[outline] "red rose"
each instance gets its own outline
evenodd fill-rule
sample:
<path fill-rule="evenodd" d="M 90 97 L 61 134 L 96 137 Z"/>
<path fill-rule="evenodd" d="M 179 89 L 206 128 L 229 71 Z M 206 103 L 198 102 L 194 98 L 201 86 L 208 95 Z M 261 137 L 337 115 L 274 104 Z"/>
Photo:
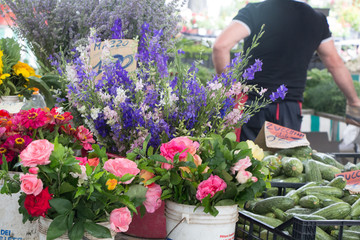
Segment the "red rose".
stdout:
<path fill-rule="evenodd" d="M 32 194 L 28 195 L 27 194 L 24 202 L 24 206 L 25 208 L 32 217 L 43 216 L 44 218 L 47 211 L 47 210 L 51 208 L 49 202 L 52 198 L 51 195 L 48 190 L 48 187 L 44 188 L 39 195 L 35 196 Z"/>

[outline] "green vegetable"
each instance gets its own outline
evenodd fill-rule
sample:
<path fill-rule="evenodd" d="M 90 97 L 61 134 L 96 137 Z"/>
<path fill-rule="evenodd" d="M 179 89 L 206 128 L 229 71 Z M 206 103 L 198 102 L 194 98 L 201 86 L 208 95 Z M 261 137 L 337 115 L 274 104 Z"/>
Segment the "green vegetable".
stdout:
<path fill-rule="evenodd" d="M 279 157 L 275 155 L 267 155 L 269 156 L 265 156 L 262 161 L 264 163 L 269 167 L 270 171 L 272 174 L 272 176 L 278 176 L 281 172 L 281 161 Z"/>
<path fill-rule="evenodd" d="M 334 238 L 328 234 L 323 230 L 319 227 L 316 227 L 316 231 L 315 240 L 334 240 Z"/>
<path fill-rule="evenodd" d="M 318 166 L 314 160 L 308 160 L 305 164 L 305 168 L 306 180 L 309 182 L 321 182 L 322 180 L 322 178 L 320 170 Z"/>
<path fill-rule="evenodd" d="M 269 225 L 273 227 L 276 227 L 283 223 L 281 220 L 274 218 L 268 217 L 261 215 L 257 214 L 244 210 L 239 210 L 242 212 L 256 219 Z M 254 224 L 254 229 L 256 225 L 257 224 Z"/>
<path fill-rule="evenodd" d="M 299 201 L 299 205 L 305 208 L 309 208 L 311 209 L 318 208 L 320 206 L 320 202 L 319 198 L 313 195 L 309 195 L 302 197 Z"/>
<path fill-rule="evenodd" d="M 333 196 L 339 198 L 340 198 L 344 195 L 343 190 L 335 187 L 327 186 L 313 186 L 302 190 L 302 191 L 299 192 L 300 196 L 308 195 L 312 195 L 323 194 Z"/>
<path fill-rule="evenodd" d="M 316 211 L 316 209 L 312 209 L 299 207 L 295 207 L 293 208 L 292 208 L 286 211 L 285 213 L 289 214 L 293 214 L 308 215 Z"/>
<path fill-rule="evenodd" d="M 328 185 L 327 183 L 327 186 L 338 187 L 336 188 L 344 189 L 347 183 L 346 179 L 342 176 L 337 176 L 339 177 L 335 177 L 333 180 L 332 179 Z"/>
<path fill-rule="evenodd" d="M 315 215 L 304 214 L 300 214 L 292 213 L 294 214 L 289 214 L 295 217 L 297 217 L 304 220 L 325 220 L 327 219 L 321 216 Z"/>
<path fill-rule="evenodd" d="M 271 212 L 273 208 L 278 208 L 282 210 L 283 211 L 285 211 L 295 206 L 295 202 L 292 198 L 284 196 L 276 196 L 268 198 L 267 198 L 255 203 L 253 210 L 253 212 L 261 214 L 264 214 L 268 212 Z"/>
<path fill-rule="evenodd" d="M 318 166 L 319 169 L 321 173 L 322 178 L 327 180 L 330 181 L 334 179 L 336 174 L 341 173 L 341 170 L 338 168 L 334 166 L 320 162 L 314 161 Z"/>
<path fill-rule="evenodd" d="M 329 155 L 324 153 L 318 152 L 313 151 L 312 158 L 317 161 L 334 166 L 342 170 L 343 168 L 344 170 L 344 165 L 338 162 L 336 159 Z"/>
<path fill-rule="evenodd" d="M 354 171 L 358 170 L 358 168 L 355 164 L 351 162 L 347 162 L 345 166 L 344 167 L 343 171 L 345 172 L 350 171 Z"/>
<path fill-rule="evenodd" d="M 342 234 L 342 238 L 340 239 L 349 240 L 347 239 L 351 240 L 353 239 L 355 240 L 355 239 L 359 240 L 360 238 L 360 232 L 351 230 L 348 230 L 344 229 Z M 339 234 L 339 230 L 332 230 L 331 233 L 331 235 L 337 238 L 338 238 Z"/>
<path fill-rule="evenodd" d="M 333 196 L 324 194 L 316 193 L 312 194 L 318 198 L 320 202 L 320 206 L 322 207 L 326 207 L 332 204 L 339 202 L 343 202 L 342 200 Z"/>
<path fill-rule="evenodd" d="M 313 213 L 312 214 L 312 215 L 316 215 L 324 217 L 327 219 L 343 219 L 349 214 L 351 210 L 351 206 L 347 203 L 343 202 L 339 202 L 330 205 L 324 208 L 318 210 Z"/>
<path fill-rule="evenodd" d="M 354 202 L 351 206 L 351 214 L 350 212 L 351 217 L 355 217 L 360 216 L 360 198 Z"/>
<path fill-rule="evenodd" d="M 303 166 L 302 162 L 298 159 L 294 157 L 289 157 L 291 158 L 283 158 L 282 162 L 282 166 L 284 174 L 289 177 L 295 177 L 300 176 L 303 170 Z"/>
<path fill-rule="evenodd" d="M 342 200 L 345 202 L 349 203 L 351 205 L 355 203 L 360 197 L 360 194 L 354 194 L 346 196 L 341 199 Z"/>

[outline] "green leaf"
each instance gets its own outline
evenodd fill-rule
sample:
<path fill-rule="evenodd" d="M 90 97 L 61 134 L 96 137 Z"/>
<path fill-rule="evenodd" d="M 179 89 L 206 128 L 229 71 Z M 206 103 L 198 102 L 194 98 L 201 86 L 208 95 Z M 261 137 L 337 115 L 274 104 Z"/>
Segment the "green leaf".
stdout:
<path fill-rule="evenodd" d="M 170 162 L 164 157 L 158 154 L 153 154 L 155 155 L 152 155 L 148 158 L 151 160 L 156 162 L 169 163 L 171 164 L 171 162 Z"/>
<path fill-rule="evenodd" d="M 85 230 L 91 235 L 97 238 L 111 238 L 111 234 L 109 229 L 105 227 L 98 224 L 96 224 L 93 222 L 85 222 L 84 227 L 85 225 Z"/>
<path fill-rule="evenodd" d="M 76 193 L 74 198 L 76 199 L 77 198 L 80 196 L 85 194 L 86 193 L 86 189 L 83 187 L 78 187 L 78 189 Z"/>
<path fill-rule="evenodd" d="M 85 230 L 84 222 L 80 221 L 81 222 L 76 222 L 70 230 L 68 235 L 71 240 L 81 240 L 84 234 Z"/>
<path fill-rule="evenodd" d="M 69 200 L 61 198 L 54 198 L 49 201 L 49 202 L 52 208 L 53 208 L 60 214 L 66 214 L 72 210 L 72 204 Z"/>
<path fill-rule="evenodd" d="M 154 152 L 154 149 L 151 145 L 148 149 L 147 154 L 147 156 L 152 156 Z"/>
<path fill-rule="evenodd" d="M 222 200 L 216 203 L 215 206 L 227 206 L 234 205 L 236 204 L 234 200 L 230 199 L 225 199 L 223 200 Z"/>
<path fill-rule="evenodd" d="M 181 182 L 182 178 L 181 177 L 177 172 L 173 171 L 171 171 L 170 176 L 170 180 L 171 184 L 176 185 L 177 185 Z"/>
<path fill-rule="evenodd" d="M 135 160 L 137 156 L 137 154 L 133 152 L 131 152 L 127 154 L 126 158 L 130 160 Z"/>
<path fill-rule="evenodd" d="M 52 221 L 48 229 L 47 234 L 47 240 L 50 240 L 55 239 L 59 237 L 65 233 L 68 229 L 67 228 L 67 215 L 59 215 Z"/>
<path fill-rule="evenodd" d="M 72 192 L 76 190 L 76 187 L 72 186 L 69 182 L 63 182 L 60 187 L 60 194 L 66 193 L 68 192 Z"/>
<path fill-rule="evenodd" d="M 139 184 L 130 186 L 129 190 L 124 194 L 129 197 L 131 201 L 133 201 L 135 206 L 137 206 L 141 205 L 142 202 L 145 201 L 146 197 L 145 197 L 147 190 L 147 188 L 141 185 L 137 185 Z"/>
<path fill-rule="evenodd" d="M 119 202 L 120 202 L 126 205 L 131 211 L 136 212 L 137 212 L 136 208 L 133 203 L 134 202 L 130 201 L 128 196 L 124 195 L 122 195 L 121 197 L 120 195 Z"/>
<path fill-rule="evenodd" d="M 122 176 L 119 180 L 121 182 L 125 182 L 130 180 L 135 177 L 134 176 L 134 175 L 127 173 L 126 174 Z"/>
<path fill-rule="evenodd" d="M 233 132 L 228 132 L 230 133 L 226 134 L 225 138 L 227 138 L 234 142 L 236 142 L 236 134 Z"/>
<path fill-rule="evenodd" d="M 86 203 L 82 202 L 78 204 L 76 208 L 78 216 L 85 219 L 89 219 L 93 220 L 96 216 L 94 213 L 91 209 L 87 207 Z"/>

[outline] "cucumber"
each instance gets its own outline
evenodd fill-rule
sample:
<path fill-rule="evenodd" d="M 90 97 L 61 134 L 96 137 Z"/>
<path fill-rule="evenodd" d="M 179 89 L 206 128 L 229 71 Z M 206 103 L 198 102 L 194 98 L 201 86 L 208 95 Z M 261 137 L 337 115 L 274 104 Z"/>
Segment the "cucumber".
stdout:
<path fill-rule="evenodd" d="M 339 188 L 343 190 L 345 187 L 347 183 L 346 179 L 342 176 L 337 176 L 339 177 L 336 177 L 327 184 L 327 186 L 330 186 Z"/>
<path fill-rule="evenodd" d="M 297 217 L 303 220 L 325 220 L 327 219 L 321 216 L 316 215 L 302 214 L 296 214 L 292 213 L 294 214 L 288 214 L 293 216 L 296 217 Z"/>
<path fill-rule="evenodd" d="M 264 163 L 268 166 L 272 176 L 278 176 L 281 172 L 281 161 L 280 157 L 279 157 L 275 155 L 267 155 L 269 156 L 265 156 L 262 161 Z"/>
<path fill-rule="evenodd" d="M 282 161 L 282 166 L 284 174 L 289 177 L 295 177 L 299 176 L 302 172 L 303 170 L 303 166 L 302 162 L 298 159 L 294 157 L 289 157 L 291 158 L 283 158 Z"/>
<path fill-rule="evenodd" d="M 309 187 L 300 191 L 299 195 L 302 196 L 306 195 L 310 195 L 323 194 L 333 196 L 339 198 L 340 198 L 344 195 L 343 190 L 335 187 L 327 186 L 312 186 L 314 187 Z"/>
<path fill-rule="evenodd" d="M 319 227 L 316 227 L 316 231 L 315 240 L 333 240 L 335 239 Z"/>
<path fill-rule="evenodd" d="M 351 206 L 347 203 L 343 202 L 339 202 L 330 205 L 324 208 L 318 210 L 311 214 L 314 215 L 318 215 L 324 217 L 329 220 L 330 219 L 343 219 L 349 214 L 351 210 Z"/>
<path fill-rule="evenodd" d="M 343 202 L 342 200 L 333 196 L 329 195 L 322 194 L 316 193 L 313 195 L 315 196 L 319 199 L 320 203 L 321 208 L 322 207 L 326 207 L 332 204 L 339 202 Z"/>
<path fill-rule="evenodd" d="M 321 173 L 322 178 L 329 181 L 333 180 L 335 177 L 335 175 L 341 173 L 341 170 L 338 168 L 334 166 L 320 162 L 314 161 L 318 166 L 319 169 Z"/>
<path fill-rule="evenodd" d="M 317 161 L 334 166 L 340 169 L 340 170 L 344 169 L 344 165 L 338 162 L 336 159 L 329 155 L 324 153 L 318 152 L 313 151 L 312 158 Z"/>
<path fill-rule="evenodd" d="M 249 200 L 245 202 L 244 207 L 245 210 L 252 211 L 254 207 L 256 202 L 260 201 L 262 199 L 256 198 L 255 199 Z"/>
<path fill-rule="evenodd" d="M 351 217 L 356 217 L 360 216 L 360 198 L 354 202 L 351 206 L 351 214 L 350 212 Z"/>
<path fill-rule="evenodd" d="M 295 214 L 308 215 L 316 211 L 315 209 L 304 208 L 300 207 L 294 207 L 296 208 L 292 208 L 286 211 L 285 213 L 290 214 Z"/>
<path fill-rule="evenodd" d="M 319 198 L 313 195 L 308 195 L 299 199 L 299 205 L 305 208 L 309 208 L 312 209 L 317 208 L 321 205 L 320 204 Z"/>
<path fill-rule="evenodd" d="M 296 205 L 297 205 L 299 200 L 299 196 L 300 195 L 296 194 L 296 190 L 294 189 L 290 191 L 285 195 L 288 197 L 292 198 L 294 200 L 295 204 Z"/>
<path fill-rule="evenodd" d="M 269 212 L 264 215 L 265 216 L 273 218 L 277 218 L 276 217 L 275 213 L 271 212 Z"/>
<path fill-rule="evenodd" d="M 264 195 L 267 197 L 277 196 L 278 194 L 279 189 L 275 187 L 271 187 L 271 188 L 265 190 L 267 191 L 264 191 Z"/>
<path fill-rule="evenodd" d="M 268 198 L 267 198 L 255 203 L 253 210 L 254 213 L 264 214 L 272 211 L 272 208 L 278 208 L 282 210 L 283 211 L 285 211 L 295 206 L 295 202 L 292 198 L 284 196 L 276 196 Z"/>
<path fill-rule="evenodd" d="M 354 194 L 346 196 L 341 199 L 342 200 L 345 202 L 349 203 L 351 205 L 355 203 L 360 197 L 360 194 Z"/>
<path fill-rule="evenodd" d="M 309 160 L 303 165 L 305 165 L 305 169 L 306 181 L 311 182 L 321 182 L 322 180 L 322 176 L 320 170 L 318 166 L 314 160 Z"/>
<path fill-rule="evenodd" d="M 345 240 L 348 239 L 360 239 L 360 232 L 351 230 L 348 230 L 344 229 L 342 234 L 342 238 L 340 238 Z M 331 235 L 337 238 L 339 237 L 339 230 L 332 230 L 331 233 Z"/>
<path fill-rule="evenodd" d="M 347 162 L 344 167 L 343 171 L 346 172 L 350 171 L 354 171 L 358 170 L 358 168 L 354 163 L 348 162 Z"/>
<path fill-rule="evenodd" d="M 284 196 L 290 197 L 290 195 L 297 194 L 299 194 L 306 189 L 310 187 L 317 186 L 318 186 L 318 183 L 314 182 L 309 182 L 307 183 L 301 187 L 297 189 L 293 192 L 290 191 L 289 193 Z"/>
<path fill-rule="evenodd" d="M 299 146 L 301 147 L 290 148 L 279 150 L 277 153 L 277 155 L 293 157 L 299 158 L 297 159 L 301 160 L 307 159 L 311 158 L 313 151 L 311 147 L 309 146 Z"/>
<path fill-rule="evenodd" d="M 282 221 L 284 221 L 288 220 L 288 215 L 284 213 L 285 212 L 278 208 L 272 208 L 272 212 L 275 214 L 276 218 Z"/>
<path fill-rule="evenodd" d="M 274 218 L 268 217 L 261 215 L 257 214 L 244 210 L 240 210 L 240 212 L 242 212 L 256 219 L 269 225 L 273 227 L 276 227 L 283 223 L 281 220 Z M 254 224 L 254 228 L 256 225 L 257 224 Z"/>

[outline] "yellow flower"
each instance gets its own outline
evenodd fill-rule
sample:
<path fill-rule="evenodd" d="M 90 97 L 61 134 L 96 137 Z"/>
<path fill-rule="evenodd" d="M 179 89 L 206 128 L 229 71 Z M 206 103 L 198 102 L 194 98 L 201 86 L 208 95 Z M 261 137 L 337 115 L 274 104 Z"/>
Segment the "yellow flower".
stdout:
<path fill-rule="evenodd" d="M 13 69 L 16 75 L 20 75 L 20 74 L 25 78 L 27 78 L 31 76 L 39 76 L 35 74 L 35 70 L 27 64 L 19 61 L 18 63 L 13 66 Z"/>
<path fill-rule="evenodd" d="M 247 140 L 246 143 L 247 143 L 249 148 L 251 148 L 253 157 L 258 160 L 261 161 L 264 157 L 264 153 L 262 148 L 261 148 L 252 141 L 251 140 Z"/>
<path fill-rule="evenodd" d="M 4 73 L 3 72 L 3 63 L 2 59 L 3 55 L 3 51 L 1 49 L 0 52 L 0 74 Z"/>
<path fill-rule="evenodd" d="M 117 184 L 117 180 L 115 179 L 109 179 L 106 183 L 107 187 L 108 185 L 108 190 L 114 190 Z"/>

